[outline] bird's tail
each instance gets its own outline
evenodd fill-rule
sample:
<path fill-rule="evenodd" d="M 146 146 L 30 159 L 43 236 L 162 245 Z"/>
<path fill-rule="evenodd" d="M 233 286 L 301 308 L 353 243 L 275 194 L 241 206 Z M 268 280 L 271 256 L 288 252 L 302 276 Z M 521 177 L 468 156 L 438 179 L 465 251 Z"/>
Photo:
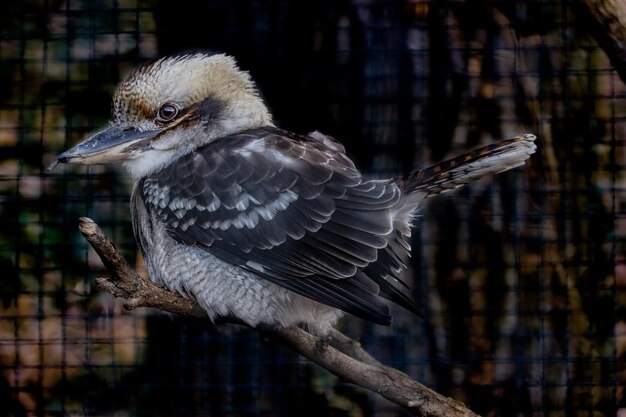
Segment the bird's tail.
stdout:
<path fill-rule="evenodd" d="M 529 134 L 524 134 L 508 139 L 504 139 L 497 142 L 477 149 L 418 171 L 396 178 L 396 181 L 404 195 L 412 194 L 420 199 L 450 191 L 486 176 L 494 175 L 522 165 L 536 150 L 535 135 Z"/>

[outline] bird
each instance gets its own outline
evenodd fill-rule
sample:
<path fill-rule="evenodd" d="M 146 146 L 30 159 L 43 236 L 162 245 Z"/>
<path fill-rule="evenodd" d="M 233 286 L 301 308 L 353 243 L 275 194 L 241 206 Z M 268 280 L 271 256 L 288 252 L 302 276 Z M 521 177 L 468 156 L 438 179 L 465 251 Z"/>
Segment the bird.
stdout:
<path fill-rule="evenodd" d="M 58 156 L 47 170 L 59 164 L 122 164 L 134 182 L 131 199 L 133 233 L 146 263 L 150 279 L 198 303 L 212 321 L 231 320 L 251 327 L 268 326 L 275 328 L 300 326 L 320 335 L 327 334 L 345 313 L 382 325 L 392 324 L 391 303 L 420 315 L 420 307 L 412 300 L 410 286 L 402 276 L 411 252 L 410 237 L 424 199 L 522 165 L 536 150 L 535 135 L 524 134 L 497 142 L 412 173 L 388 179 L 366 179 L 338 140 L 317 131 L 300 135 L 277 127 L 249 72 L 242 70 L 232 56 L 219 53 L 195 52 L 162 57 L 136 68 L 120 83 L 114 94 L 110 124 Z"/>

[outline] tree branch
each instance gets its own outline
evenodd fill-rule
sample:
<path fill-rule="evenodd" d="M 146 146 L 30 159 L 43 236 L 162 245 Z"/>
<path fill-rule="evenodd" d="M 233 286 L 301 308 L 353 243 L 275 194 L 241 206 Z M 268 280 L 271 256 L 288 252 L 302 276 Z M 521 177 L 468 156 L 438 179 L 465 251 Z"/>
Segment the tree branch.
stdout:
<path fill-rule="evenodd" d="M 577 18 L 579 19 L 589 27 L 590 32 L 607 55 L 622 81 L 626 84 L 626 2 L 623 0 L 576 0 L 573 4 L 573 10 Z"/>
<path fill-rule="evenodd" d="M 372 391 L 405 408 L 415 415 L 426 416 L 468 417 L 477 416 L 463 404 L 453 399 L 447 398 L 431 390 L 398 370 L 384 365 L 367 353 L 358 342 L 335 330 L 331 331 L 328 337 L 320 337 L 309 333 L 299 327 L 281 328 L 262 327 L 256 329 L 269 337 L 278 339 L 315 363 L 323 367 L 344 380 Z M 112 276 L 111 278 L 97 278 L 96 283 L 101 289 L 126 300 L 125 307 L 131 309 L 142 307 L 151 307 L 185 316 L 198 317 L 206 317 L 204 310 L 196 303 L 142 278 L 130 267 L 92 219 L 81 217 L 79 223 L 79 230 L 95 250 Z M 243 324 L 232 320 L 224 320 L 229 323 Z"/>

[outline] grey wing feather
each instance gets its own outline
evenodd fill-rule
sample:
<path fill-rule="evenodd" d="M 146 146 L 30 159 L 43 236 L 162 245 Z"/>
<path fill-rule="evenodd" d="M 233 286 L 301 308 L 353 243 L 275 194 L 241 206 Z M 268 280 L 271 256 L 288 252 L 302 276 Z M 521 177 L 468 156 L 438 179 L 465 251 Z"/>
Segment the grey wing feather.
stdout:
<path fill-rule="evenodd" d="M 375 322 L 386 324 L 390 322 L 389 308 L 378 295 L 392 300 L 414 311 L 418 311 L 393 273 L 386 265 L 396 265 L 395 259 L 370 270 L 368 274 L 360 271 L 373 264 L 394 235 L 391 209 L 400 199 L 400 191 L 395 184 L 385 181 L 364 181 L 352 163 L 332 139 L 319 134 L 303 138 L 274 128 L 262 128 L 220 139 L 183 158 L 160 172 L 143 180 L 141 187 L 146 206 L 168 224 L 170 233 L 178 241 L 202 247 L 224 260 L 300 294 Z"/>

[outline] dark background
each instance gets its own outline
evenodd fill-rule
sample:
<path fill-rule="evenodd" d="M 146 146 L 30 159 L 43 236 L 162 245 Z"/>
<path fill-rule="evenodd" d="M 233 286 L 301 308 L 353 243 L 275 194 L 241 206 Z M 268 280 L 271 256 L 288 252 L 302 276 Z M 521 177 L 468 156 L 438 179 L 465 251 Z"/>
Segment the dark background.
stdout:
<path fill-rule="evenodd" d="M 88 215 L 98 222 L 128 258 L 144 270 L 132 237 L 128 207 L 130 184 L 123 171 L 109 167 L 62 167 L 50 175 L 42 170 L 55 156 L 107 122 L 114 85 L 133 67 L 154 57 L 194 49 L 228 52 L 253 74 L 279 125 L 301 133 L 317 129 L 340 139 L 365 174 L 391 177 L 502 137 L 530 131 L 538 136 L 539 151 L 525 167 L 428 202 L 414 231 L 412 268 L 406 275 L 425 314 L 422 319 L 396 308 L 394 325 L 388 329 L 348 317 L 339 324 L 342 331 L 360 340 L 371 353 L 445 395 L 464 401 L 476 412 L 491 416 L 615 416 L 623 406 L 626 260 L 624 249 L 626 90 L 604 54 L 566 0 L 498 1 L 383 0 L 295 1 L 158 1 L 12 0 L 2 2 L 0 17 L 0 416 L 218 416 L 222 415 L 377 416 L 406 415 L 388 402 L 347 384 L 250 330 L 219 332 L 205 321 L 185 320 L 149 310 L 125 312 L 118 300 L 97 291 L 92 282 L 104 269 L 78 233 L 77 218 Z"/>

